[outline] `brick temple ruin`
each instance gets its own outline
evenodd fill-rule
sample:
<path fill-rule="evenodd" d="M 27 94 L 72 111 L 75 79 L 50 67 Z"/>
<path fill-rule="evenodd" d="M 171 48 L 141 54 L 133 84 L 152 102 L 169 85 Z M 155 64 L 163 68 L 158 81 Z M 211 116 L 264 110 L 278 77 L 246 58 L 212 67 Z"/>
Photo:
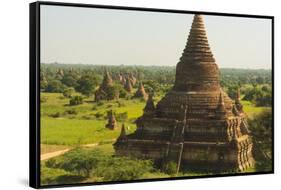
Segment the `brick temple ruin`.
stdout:
<path fill-rule="evenodd" d="M 113 97 L 111 92 L 114 84 L 112 79 L 108 71 L 105 71 L 102 83 L 98 89 L 95 93 L 95 102 L 97 102 L 101 100 L 109 100 L 118 99 L 119 97 L 119 93 L 116 93 Z"/>
<path fill-rule="evenodd" d="M 240 100 L 239 91 L 235 101 L 231 100 L 229 96 L 222 89 L 219 82 L 219 70 L 209 46 L 202 16 L 195 14 L 189 36 L 184 50 L 176 68 L 176 76 L 173 88 L 154 106 L 153 97 L 149 96 L 143 115 L 136 120 L 137 128 L 134 133 L 127 135 L 123 129 L 122 133 L 114 145 L 115 150 L 117 155 L 124 156 L 131 156 L 146 159 L 151 159 L 160 163 L 164 169 L 168 162 L 176 162 L 177 170 L 186 168 L 201 169 L 211 171 L 242 171 L 254 165 L 254 160 L 252 154 L 252 140 L 249 134 L 246 118 Z"/>
<path fill-rule="evenodd" d="M 108 123 L 104 126 L 107 128 L 111 130 L 114 130 L 118 128 L 118 126 L 115 116 L 113 112 L 113 110 L 110 110 L 108 113 Z"/>
<path fill-rule="evenodd" d="M 148 96 L 143 85 L 141 81 L 140 80 L 138 88 L 133 97 L 134 98 L 141 98 L 145 100 L 147 100 Z"/>

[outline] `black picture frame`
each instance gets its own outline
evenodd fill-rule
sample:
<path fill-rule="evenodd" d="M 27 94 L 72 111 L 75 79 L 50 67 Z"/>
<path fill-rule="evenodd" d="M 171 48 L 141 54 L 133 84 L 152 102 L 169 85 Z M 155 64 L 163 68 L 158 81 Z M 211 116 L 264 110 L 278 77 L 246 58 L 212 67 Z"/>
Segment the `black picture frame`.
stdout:
<path fill-rule="evenodd" d="M 114 6 L 104 5 L 98 5 L 74 3 L 55 2 L 40 1 L 29 4 L 29 24 L 30 46 L 29 52 L 30 62 L 30 72 L 29 91 L 30 95 L 29 102 L 30 102 L 29 119 L 30 123 L 29 134 L 29 185 L 34 188 L 46 188 L 59 187 L 80 186 L 127 183 L 146 182 L 156 181 L 171 180 L 194 179 L 220 177 L 226 177 L 250 175 L 270 174 L 274 174 L 274 16 L 256 15 L 243 14 L 225 13 L 198 11 L 176 10 L 151 8 L 131 7 Z M 199 14 L 208 15 L 225 16 L 242 17 L 255 18 L 270 19 L 272 28 L 271 27 L 272 35 L 271 43 L 272 45 L 272 66 L 272 111 L 273 115 L 272 122 L 273 129 L 272 130 L 272 171 L 266 172 L 239 173 L 233 174 L 209 175 L 204 176 L 182 177 L 174 177 L 155 179 L 148 179 L 125 181 L 99 182 L 93 183 L 70 184 L 52 185 L 46 185 L 42 186 L 40 183 L 40 6 L 43 5 L 75 7 L 94 8 L 100 8 L 120 10 L 145 11 L 152 12 L 172 13 L 189 14 Z"/>

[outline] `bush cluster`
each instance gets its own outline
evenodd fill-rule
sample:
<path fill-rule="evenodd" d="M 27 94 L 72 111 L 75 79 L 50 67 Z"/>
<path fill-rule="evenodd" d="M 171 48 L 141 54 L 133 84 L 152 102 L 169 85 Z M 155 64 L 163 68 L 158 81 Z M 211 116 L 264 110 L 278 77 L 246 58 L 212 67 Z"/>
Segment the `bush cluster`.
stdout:
<path fill-rule="evenodd" d="M 153 166 L 152 161 L 148 160 L 143 160 L 131 159 L 126 157 L 122 157 L 112 156 L 100 150 L 96 149 L 90 149 L 77 148 L 72 150 L 60 157 L 50 159 L 45 163 L 46 167 L 65 170 L 67 172 L 84 177 L 101 177 L 104 181 L 108 181 L 129 180 L 138 179 L 145 173 L 150 172 L 154 170 Z"/>
<path fill-rule="evenodd" d="M 69 103 L 71 106 L 76 105 L 82 104 L 83 103 L 83 99 L 82 96 L 75 96 L 71 98 L 69 102 Z"/>

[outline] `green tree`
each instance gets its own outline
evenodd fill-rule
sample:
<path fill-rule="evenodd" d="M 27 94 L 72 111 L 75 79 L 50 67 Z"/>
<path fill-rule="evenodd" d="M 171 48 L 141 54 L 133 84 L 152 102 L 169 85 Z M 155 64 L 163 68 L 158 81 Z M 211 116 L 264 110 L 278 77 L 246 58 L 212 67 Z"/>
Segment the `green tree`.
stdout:
<path fill-rule="evenodd" d="M 52 80 L 50 81 L 49 81 L 45 91 L 48 92 L 58 92 L 60 93 L 64 91 L 65 87 L 59 80 Z"/>
<path fill-rule="evenodd" d="M 249 120 L 249 125 L 254 142 L 254 153 L 257 164 L 256 163 L 256 168 L 260 171 L 267 171 L 272 169 L 272 126 L 272 112 L 271 110 L 267 110 L 260 113 L 261 114 L 255 116 L 252 120 Z"/>
<path fill-rule="evenodd" d="M 73 74 L 68 73 L 64 75 L 61 81 L 63 84 L 69 87 L 71 87 L 76 88 L 78 85 L 77 80 L 78 82 L 78 76 Z"/>
<path fill-rule="evenodd" d="M 74 92 L 75 92 L 74 88 L 70 87 L 72 88 L 68 88 L 64 89 L 63 94 L 63 96 L 67 98 L 71 98 Z"/>
<path fill-rule="evenodd" d="M 255 87 L 250 89 L 246 91 L 245 90 L 245 95 L 243 99 L 246 100 L 250 101 L 256 104 L 256 106 L 271 106 L 272 102 L 272 93 L 270 87 L 264 86 L 262 87 Z"/>
<path fill-rule="evenodd" d="M 113 86 L 108 87 L 107 92 L 107 99 L 110 100 L 114 99 L 119 98 L 119 91 L 118 87 L 116 87 L 115 85 Z"/>
<path fill-rule="evenodd" d="M 65 154 L 64 155 L 62 161 L 55 165 L 55 166 L 63 169 L 66 171 L 72 172 L 82 176 L 89 177 L 91 172 L 96 168 L 97 168 L 98 164 L 101 160 L 105 160 L 107 159 L 106 155 L 102 152 L 98 150 L 90 150 L 88 151 L 81 148 L 75 148 L 77 149 L 72 150 Z"/>
<path fill-rule="evenodd" d="M 97 75 L 91 74 L 92 75 L 88 74 L 84 74 L 78 81 L 78 86 L 76 88 L 77 91 L 82 93 L 83 94 L 87 96 L 93 95 L 96 87 L 97 87 L 98 83 L 98 78 L 95 76 Z"/>
<path fill-rule="evenodd" d="M 140 179 L 143 174 L 146 173 L 150 172 L 154 170 L 152 162 L 149 160 L 142 160 L 132 159 L 125 157 L 112 157 L 112 158 L 102 161 L 94 171 L 93 174 L 97 176 L 100 176 L 104 178 L 104 180 L 109 181 L 129 180 Z"/>
<path fill-rule="evenodd" d="M 78 105 L 83 103 L 83 98 L 80 96 L 75 96 L 71 98 L 69 102 L 69 105 Z"/>
<path fill-rule="evenodd" d="M 41 90 L 45 90 L 46 86 L 47 88 L 48 83 L 44 73 L 42 71 L 40 74 L 40 88 Z"/>
<path fill-rule="evenodd" d="M 135 179 L 139 179 L 146 173 L 155 171 L 152 161 L 148 160 L 143 160 L 133 159 L 126 157 L 121 157 L 113 156 L 98 149 L 91 149 L 75 148 L 62 156 L 55 158 L 46 161 L 46 167 L 50 168 L 61 169 L 74 174 L 84 177 L 89 177 L 93 176 L 101 178 L 105 181 L 132 180 Z"/>
<path fill-rule="evenodd" d="M 120 99 L 121 98 L 126 98 L 128 96 L 128 92 L 124 89 L 124 87 L 119 84 L 116 84 L 114 85 L 117 90 L 115 91 L 118 91 Z"/>
<path fill-rule="evenodd" d="M 229 86 L 227 89 L 227 94 L 228 94 L 230 98 L 235 99 L 237 94 L 237 90 L 238 86 L 234 85 L 235 86 Z"/>

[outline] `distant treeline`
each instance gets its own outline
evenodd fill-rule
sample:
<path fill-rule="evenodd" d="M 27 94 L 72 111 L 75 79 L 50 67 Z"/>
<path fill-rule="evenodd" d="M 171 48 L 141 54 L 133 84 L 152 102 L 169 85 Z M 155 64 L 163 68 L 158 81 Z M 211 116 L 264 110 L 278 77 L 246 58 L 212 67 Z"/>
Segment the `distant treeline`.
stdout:
<path fill-rule="evenodd" d="M 101 84 L 105 71 L 109 72 L 114 81 L 118 81 L 118 77 L 121 75 L 131 75 L 135 77 L 138 82 L 142 82 L 147 90 L 152 90 L 157 94 L 162 94 L 168 91 L 172 86 L 175 80 L 175 76 L 176 68 L 173 66 L 132 66 L 122 65 L 114 66 L 94 65 L 72 64 L 65 64 L 53 63 L 51 64 L 41 64 L 41 90 L 47 92 L 65 92 L 65 89 L 69 88 L 88 96 L 94 94 L 96 88 Z M 245 101 L 246 100 L 253 102 L 258 106 L 270 106 L 272 101 L 272 71 L 263 69 L 240 69 L 222 68 L 220 71 L 220 82 L 222 86 L 231 98 L 235 98 L 236 92 L 239 87 L 242 93 Z M 122 88 L 119 84 L 119 90 L 122 94 Z"/>
<path fill-rule="evenodd" d="M 123 74 L 130 73 L 134 75 L 138 80 L 155 80 L 161 83 L 166 83 L 171 84 L 174 82 L 175 78 L 175 67 L 163 66 L 133 66 L 121 65 L 115 66 L 95 65 L 73 64 L 63 64 L 53 63 L 51 64 L 41 64 L 41 71 L 44 72 L 48 72 L 50 73 L 58 71 L 58 69 L 66 70 L 73 70 L 80 74 L 85 73 L 94 73 L 98 75 L 102 76 L 106 70 L 112 75 L 115 75 L 120 73 Z"/>
<path fill-rule="evenodd" d="M 54 72 L 59 69 L 68 70 L 72 69 L 80 73 L 89 72 L 93 72 L 98 75 L 102 76 L 105 70 L 108 70 L 111 74 L 124 73 L 131 73 L 135 75 L 139 80 L 155 80 L 160 83 L 174 84 L 173 83 L 175 79 L 175 74 L 176 70 L 175 66 L 142 66 L 112 65 L 111 66 L 105 65 L 96 65 L 74 64 L 64 64 L 56 63 L 46 64 L 42 63 L 41 66 L 41 72 Z M 271 84 L 272 80 L 272 71 L 268 69 L 244 69 L 224 68 L 220 69 L 221 78 L 221 82 L 222 86 L 232 84 Z"/>

